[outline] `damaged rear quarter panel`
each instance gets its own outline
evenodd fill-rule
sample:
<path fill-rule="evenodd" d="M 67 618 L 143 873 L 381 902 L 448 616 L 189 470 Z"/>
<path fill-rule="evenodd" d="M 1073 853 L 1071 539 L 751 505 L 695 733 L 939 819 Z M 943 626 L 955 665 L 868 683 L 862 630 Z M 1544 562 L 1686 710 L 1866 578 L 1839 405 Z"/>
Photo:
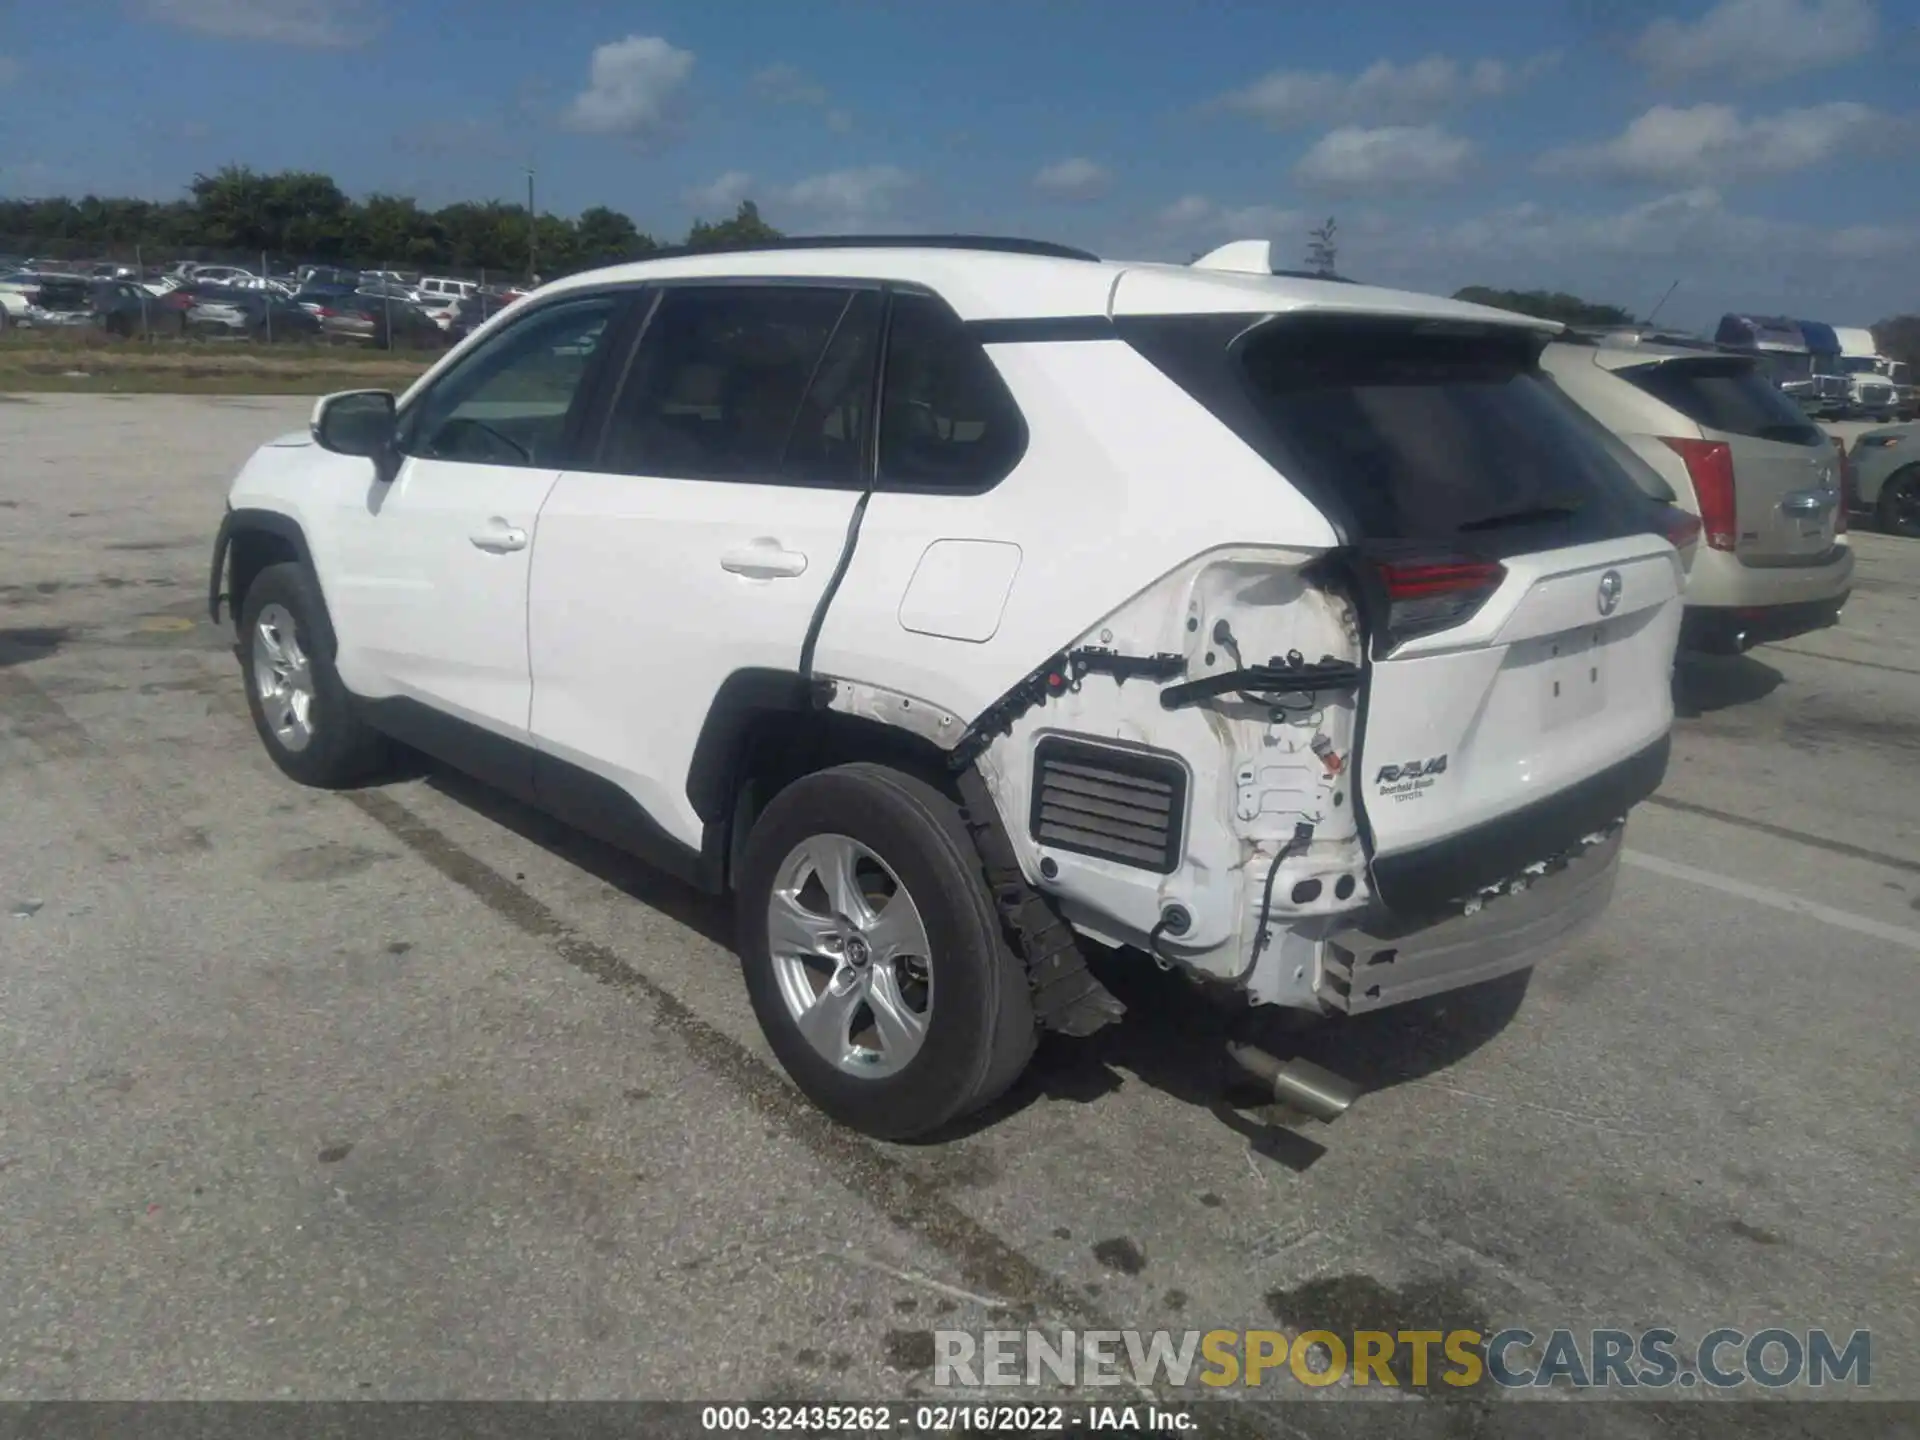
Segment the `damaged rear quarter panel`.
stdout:
<path fill-rule="evenodd" d="M 1282 966 L 1283 934 L 1318 935 L 1368 902 L 1365 854 L 1352 806 L 1350 776 L 1357 698 L 1355 690 L 1249 697 L 1234 693 L 1170 710 L 1162 703 L 1163 679 L 1114 677 L 1095 666 L 1011 720 L 1010 729 L 987 746 L 978 759 L 1029 877 L 1056 898 L 1076 928 L 1105 943 L 1155 949 L 1160 958 L 1224 979 L 1244 980 L 1268 875 L 1302 823 L 1314 829 L 1310 846 L 1285 860 L 1271 889 L 1269 966 Z M 1094 649 L 1126 656 L 1179 654 L 1188 680 L 1291 657 L 1298 663 L 1360 662 L 1360 633 L 1352 605 L 1302 574 L 1319 552 L 1235 547 L 1199 556 L 1084 633 L 1069 653 Z M 1179 858 L 1170 874 L 1041 843 L 1033 834 L 1036 744 L 1054 735 L 1125 750 L 1177 755 L 1188 775 Z M 1270 1000 L 1307 992 L 1314 980 L 1311 944 L 1286 985 L 1267 983 Z M 1190 916 L 1184 932 L 1153 935 L 1156 925 L 1175 904 Z"/>
<path fill-rule="evenodd" d="M 892 490 L 883 481 L 867 505 L 857 546 L 821 629 L 813 658 L 817 672 L 890 686 L 971 721 L 1052 656 L 1192 557 L 1228 545 L 1282 546 L 1318 551 L 1338 543 L 1329 522 L 1272 467 L 1123 341 L 994 344 L 986 347 L 1026 418 L 1030 441 L 1020 464 L 985 494 Z M 1018 546 L 1022 557 L 991 635 L 980 641 L 917 633 L 901 622 L 902 605 L 930 548 L 954 540 Z"/>

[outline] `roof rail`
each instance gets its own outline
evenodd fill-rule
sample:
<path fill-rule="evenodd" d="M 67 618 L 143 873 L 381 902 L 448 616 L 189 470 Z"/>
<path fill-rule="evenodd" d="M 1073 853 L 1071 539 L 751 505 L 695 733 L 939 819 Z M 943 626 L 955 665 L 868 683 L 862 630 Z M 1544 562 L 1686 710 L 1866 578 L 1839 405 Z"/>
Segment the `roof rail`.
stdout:
<path fill-rule="evenodd" d="M 1012 237 L 940 234 L 918 235 L 857 235 L 793 236 L 760 241 L 667 247 L 634 257 L 635 262 L 708 254 L 737 254 L 825 249 L 893 249 L 914 248 L 980 251 L 1097 262 L 1101 257 L 1091 252 L 1051 242 Z"/>

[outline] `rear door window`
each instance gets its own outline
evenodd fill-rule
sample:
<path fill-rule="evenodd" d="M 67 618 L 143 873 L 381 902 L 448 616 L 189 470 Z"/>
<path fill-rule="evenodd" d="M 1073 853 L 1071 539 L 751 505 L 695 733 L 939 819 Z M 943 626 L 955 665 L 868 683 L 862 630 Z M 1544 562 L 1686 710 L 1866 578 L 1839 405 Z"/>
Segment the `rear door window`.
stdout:
<path fill-rule="evenodd" d="M 1705 357 L 1623 368 L 1615 373 L 1704 428 L 1726 434 L 1806 446 L 1827 444 L 1825 434 L 1751 362 L 1737 357 Z"/>
<path fill-rule="evenodd" d="M 1269 322 L 1240 345 L 1244 376 L 1286 453 L 1282 463 L 1309 471 L 1318 488 L 1339 492 L 1364 539 L 1380 541 L 1450 542 L 1496 553 L 1515 553 L 1615 538 L 1648 528 L 1647 498 L 1576 406 L 1536 368 L 1534 339 L 1523 333 L 1453 329 L 1415 323 L 1333 317 Z"/>
<path fill-rule="evenodd" d="M 675 478 L 823 484 L 859 484 L 878 320 L 878 294 L 826 285 L 669 286 L 661 292 L 627 381 L 612 409 L 596 468 L 611 472 Z"/>

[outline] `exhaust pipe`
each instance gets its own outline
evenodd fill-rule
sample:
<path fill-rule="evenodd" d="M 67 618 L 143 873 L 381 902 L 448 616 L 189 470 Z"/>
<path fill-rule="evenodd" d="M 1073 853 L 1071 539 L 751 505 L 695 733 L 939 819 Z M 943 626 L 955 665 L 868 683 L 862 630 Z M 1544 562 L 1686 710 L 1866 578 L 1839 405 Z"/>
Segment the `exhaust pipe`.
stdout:
<path fill-rule="evenodd" d="M 1278 1105 L 1324 1124 L 1331 1124 L 1348 1110 L 1361 1093 L 1357 1085 L 1305 1060 L 1284 1061 L 1254 1046 L 1230 1042 L 1227 1053 L 1232 1061 L 1269 1087 Z"/>

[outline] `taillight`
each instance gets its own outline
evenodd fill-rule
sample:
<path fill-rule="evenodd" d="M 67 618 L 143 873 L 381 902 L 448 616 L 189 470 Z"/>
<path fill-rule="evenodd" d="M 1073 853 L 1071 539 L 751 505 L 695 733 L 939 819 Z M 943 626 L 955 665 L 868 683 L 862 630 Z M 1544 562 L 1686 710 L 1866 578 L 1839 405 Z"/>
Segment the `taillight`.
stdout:
<path fill-rule="evenodd" d="M 1683 459 L 1698 505 L 1702 532 L 1709 548 L 1731 553 L 1735 548 L 1738 531 L 1731 448 L 1726 443 L 1696 439 L 1662 437 L 1663 442 Z"/>
<path fill-rule="evenodd" d="M 1399 558 L 1377 558 L 1374 563 L 1388 602 L 1387 633 L 1381 637 L 1383 650 L 1408 639 L 1452 628 L 1475 614 L 1501 584 L 1507 572 L 1498 562 L 1457 555 L 1425 555 Z"/>
<path fill-rule="evenodd" d="M 339 312 L 324 306 L 320 306 L 315 308 L 314 314 L 319 318 L 336 318 Z"/>
<path fill-rule="evenodd" d="M 1835 527 L 1835 536 L 1848 533 L 1850 512 L 1854 503 L 1853 478 L 1850 460 L 1844 441 L 1838 437 L 1831 437 L 1836 451 L 1838 471 L 1839 501 L 1836 512 Z"/>

